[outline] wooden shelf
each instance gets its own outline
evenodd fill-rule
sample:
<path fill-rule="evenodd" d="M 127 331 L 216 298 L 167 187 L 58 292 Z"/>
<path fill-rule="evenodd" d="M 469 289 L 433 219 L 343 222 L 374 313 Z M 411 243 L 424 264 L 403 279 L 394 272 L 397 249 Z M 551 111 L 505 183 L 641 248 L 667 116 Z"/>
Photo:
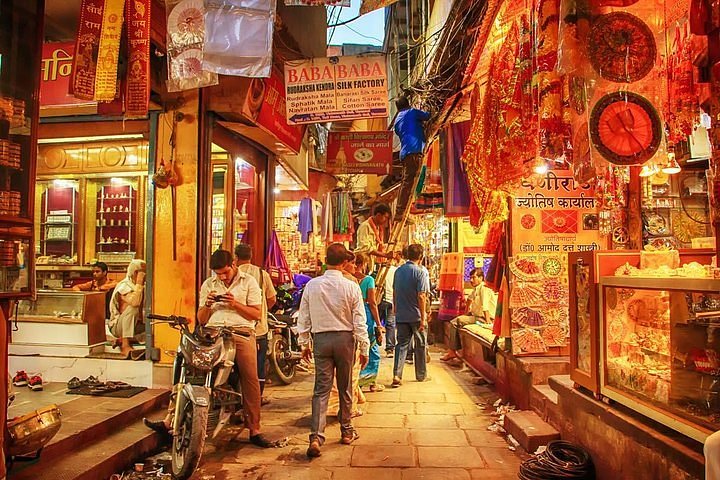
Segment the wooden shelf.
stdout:
<path fill-rule="evenodd" d="M 600 287 L 610 287 L 633 288 L 649 290 L 674 290 L 710 292 L 716 292 L 720 291 L 720 279 L 702 278 L 674 277 L 670 277 L 662 278 L 658 277 L 626 276 L 604 276 L 600 278 Z"/>

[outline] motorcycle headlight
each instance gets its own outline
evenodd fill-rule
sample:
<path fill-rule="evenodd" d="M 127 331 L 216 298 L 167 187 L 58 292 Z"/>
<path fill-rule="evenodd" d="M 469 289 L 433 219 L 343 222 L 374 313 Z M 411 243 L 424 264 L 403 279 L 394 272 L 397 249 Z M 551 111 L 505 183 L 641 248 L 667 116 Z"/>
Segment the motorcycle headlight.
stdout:
<path fill-rule="evenodd" d="M 219 360 L 222 348 L 222 344 L 217 344 L 209 348 L 198 348 L 193 351 L 192 350 L 190 362 L 193 367 L 205 371 L 210 370 L 215 364 Z"/>

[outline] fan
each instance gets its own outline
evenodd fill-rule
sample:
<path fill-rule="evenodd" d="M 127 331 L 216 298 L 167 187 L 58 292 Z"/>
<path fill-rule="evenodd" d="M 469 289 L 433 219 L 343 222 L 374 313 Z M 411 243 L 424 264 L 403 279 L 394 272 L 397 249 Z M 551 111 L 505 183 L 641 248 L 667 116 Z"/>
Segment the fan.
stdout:
<path fill-rule="evenodd" d="M 590 119 L 590 132 L 593 145 L 611 163 L 619 165 L 637 165 L 643 163 L 654 155 L 660 145 L 662 137 L 662 123 L 658 114 L 649 101 L 640 95 L 630 92 L 616 92 L 604 95 L 594 106 Z"/>
<path fill-rule="evenodd" d="M 632 83 L 645 77 L 652 69 L 655 63 L 657 52 L 656 44 L 652 31 L 640 18 L 625 12 L 614 12 L 597 17 L 595 21 L 588 39 L 588 51 L 591 64 L 601 77 L 614 82 Z"/>

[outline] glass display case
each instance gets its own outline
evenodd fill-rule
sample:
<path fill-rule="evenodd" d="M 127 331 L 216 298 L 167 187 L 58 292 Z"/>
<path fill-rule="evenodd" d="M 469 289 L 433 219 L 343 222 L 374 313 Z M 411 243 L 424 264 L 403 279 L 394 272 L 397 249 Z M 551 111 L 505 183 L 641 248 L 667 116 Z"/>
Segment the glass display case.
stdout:
<path fill-rule="evenodd" d="M 96 199 L 96 233 L 95 237 L 97 257 L 102 257 L 106 253 L 132 253 L 133 258 L 136 250 L 137 216 L 138 207 L 137 188 L 137 179 L 128 179 L 112 178 L 103 181 L 98 185 Z"/>
<path fill-rule="evenodd" d="M 87 340 L 90 345 L 106 341 L 105 328 L 105 315 L 106 295 L 111 292 L 82 292 L 60 291 L 38 291 L 36 299 L 23 299 L 18 304 L 18 322 L 25 322 L 59 324 L 87 324 L 88 330 Z"/>
<path fill-rule="evenodd" d="M 36 187 L 39 201 L 40 219 L 36 249 L 38 257 L 38 264 L 74 265 L 78 263 L 78 222 L 80 215 L 80 192 L 78 180 L 62 179 L 56 179 L 51 181 L 38 182 Z"/>
<path fill-rule="evenodd" d="M 30 281 L 33 275 L 34 264 L 31 248 L 33 241 L 32 219 L 34 210 L 34 191 L 38 109 L 38 97 L 42 27 L 42 1 L 10 1 L 0 0 L 0 298 L 30 296 L 34 288 L 34 282 Z"/>
<path fill-rule="evenodd" d="M 640 413 L 701 442 L 711 433 L 720 430 L 720 279 L 685 277 L 651 278 L 616 276 L 602 276 L 600 280 L 602 322 L 601 349 L 601 393 L 606 396 Z"/>
<path fill-rule="evenodd" d="M 589 390 L 595 394 L 599 393 L 598 363 L 599 349 L 599 324 L 597 316 L 597 295 L 595 254 L 591 252 L 573 252 L 568 254 L 570 335 L 570 355 L 571 379 L 577 384 Z"/>

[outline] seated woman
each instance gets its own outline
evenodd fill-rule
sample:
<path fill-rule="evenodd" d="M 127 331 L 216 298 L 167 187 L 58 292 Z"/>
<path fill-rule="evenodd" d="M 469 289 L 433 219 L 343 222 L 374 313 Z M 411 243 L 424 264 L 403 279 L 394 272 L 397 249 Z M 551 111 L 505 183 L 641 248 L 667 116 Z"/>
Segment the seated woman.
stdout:
<path fill-rule="evenodd" d="M 443 361 L 448 361 L 462 356 L 461 351 L 462 347 L 460 335 L 460 331 L 464 326 L 478 322 L 481 323 L 490 323 L 495 312 L 497 297 L 495 293 L 488 287 L 484 286 L 484 275 L 482 269 L 476 268 L 471 272 L 470 281 L 474 291 L 467 298 L 468 308 L 468 313 L 457 317 L 450 322 L 450 329 L 449 350 L 447 354 L 440 359 Z"/>
<path fill-rule="evenodd" d="M 145 329 L 142 307 L 144 296 L 146 262 L 142 260 L 132 260 L 128 267 L 126 276 L 114 289 L 110 302 L 110 319 L 109 323 L 110 333 L 119 340 L 122 354 L 126 358 L 130 358 L 133 351 L 131 343 L 137 336 L 144 333 Z"/>

